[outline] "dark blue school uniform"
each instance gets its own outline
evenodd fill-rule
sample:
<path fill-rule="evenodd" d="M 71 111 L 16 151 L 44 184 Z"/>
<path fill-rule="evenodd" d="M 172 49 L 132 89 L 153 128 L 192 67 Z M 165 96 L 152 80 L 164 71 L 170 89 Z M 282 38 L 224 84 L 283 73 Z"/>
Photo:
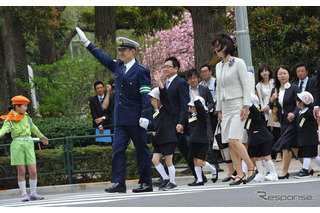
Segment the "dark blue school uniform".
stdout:
<path fill-rule="evenodd" d="M 246 121 L 245 126 L 244 126 L 247 131 L 248 137 L 247 143 L 248 147 L 248 153 L 251 158 L 254 157 L 261 157 L 270 155 L 272 152 L 272 142 L 274 138 L 272 134 L 268 129 L 265 122 L 261 117 L 261 113 L 260 112 L 256 107 L 255 105 L 252 105 L 249 109 L 250 112 Z"/>
<path fill-rule="evenodd" d="M 160 100 L 162 105 L 159 109 L 159 110 L 154 113 L 152 121 L 154 129 L 156 133 L 154 137 L 153 144 L 154 148 L 155 148 L 154 152 L 163 154 L 164 156 L 173 154 L 175 152 L 175 148 L 177 141 L 176 131 L 175 128 L 174 121 L 172 113 L 172 106 L 168 98 L 168 96 L 166 88 L 162 88 L 164 89 L 160 89 Z"/>
<path fill-rule="evenodd" d="M 208 149 L 209 143 L 207 139 L 207 127 L 206 118 L 207 114 L 200 100 L 198 100 L 194 102 L 194 104 L 197 112 L 196 116 L 192 116 L 192 114 L 189 118 L 189 122 L 187 126 L 189 134 L 189 144 L 190 142 L 189 159 L 191 159 L 196 158 L 204 160 L 206 159 L 206 154 Z"/>
<path fill-rule="evenodd" d="M 318 125 L 314 117 L 313 116 L 313 107 L 309 106 L 307 111 L 303 113 L 299 113 L 299 114 L 296 119 L 296 123 L 298 131 L 298 143 L 299 147 L 298 156 L 299 158 L 308 157 L 312 158 L 317 156 L 317 147 L 319 143 L 318 138 L 317 129 L 318 131 Z"/>

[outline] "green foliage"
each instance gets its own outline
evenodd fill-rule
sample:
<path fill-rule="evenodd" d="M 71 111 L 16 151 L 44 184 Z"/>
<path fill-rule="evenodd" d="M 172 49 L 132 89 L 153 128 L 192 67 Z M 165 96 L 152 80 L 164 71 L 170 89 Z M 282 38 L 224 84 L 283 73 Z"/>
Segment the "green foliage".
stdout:
<path fill-rule="evenodd" d="M 39 129 L 44 135 L 56 138 L 60 137 L 73 136 L 89 135 L 92 131 L 92 120 L 90 119 L 84 119 L 80 120 L 76 118 L 71 118 L 63 117 L 59 118 L 55 117 L 36 117 L 38 118 L 33 118 L 33 122 Z"/>
<path fill-rule="evenodd" d="M 180 21 L 185 10 L 183 7 L 177 6 L 168 6 L 164 7 L 154 6 L 117 6 L 116 9 L 116 23 L 117 29 L 129 29 L 133 30 L 136 36 L 140 36 L 145 34 L 149 34 L 153 35 L 154 31 L 169 29 L 175 25 Z M 81 11 L 79 20 L 84 23 L 86 23 L 88 27 L 94 27 L 94 9 L 90 8 L 87 10 Z M 173 16 L 179 17 L 174 19 Z"/>
<path fill-rule="evenodd" d="M 302 61 L 308 64 L 310 68 L 309 70 L 311 74 L 316 68 L 316 62 L 319 57 L 320 43 L 320 26 L 319 22 L 320 8 L 316 7 L 248 7 L 248 13 L 250 33 L 252 49 L 253 59 L 253 63 L 257 65 L 259 63 L 267 63 L 274 69 L 281 64 L 285 64 L 291 67 L 298 62 Z"/>
<path fill-rule="evenodd" d="M 0 26 L 4 23 L 4 19 L 0 18 Z"/>
<path fill-rule="evenodd" d="M 116 13 L 117 25 L 117 29 L 134 29 L 135 35 L 142 35 L 150 33 L 153 35 L 154 31 L 157 31 L 165 29 L 169 29 L 175 25 L 180 21 L 185 10 L 183 7 L 173 6 L 162 7 L 154 6 L 142 6 L 138 7 L 134 6 L 130 6 L 126 7 L 117 7 Z M 179 17 L 174 19 L 173 16 Z"/>
<path fill-rule="evenodd" d="M 90 116 L 88 101 L 89 97 L 94 95 L 93 84 L 98 79 L 106 82 L 112 73 L 106 74 L 105 69 L 97 61 L 92 59 L 92 57 L 86 58 L 81 61 L 76 61 L 71 59 L 66 56 L 63 60 L 51 65 L 42 65 L 38 66 L 34 65 L 33 67 L 35 74 L 34 82 L 36 91 L 40 98 L 39 110 L 41 115 L 46 116 L 55 116 L 53 117 L 85 115 Z"/>
<path fill-rule="evenodd" d="M 93 145 L 85 147 L 77 147 L 72 150 L 73 160 L 73 171 L 77 171 L 72 177 L 73 183 L 82 183 L 106 181 L 110 181 L 111 177 L 111 170 L 112 148 L 111 146 L 102 146 Z M 54 149 L 36 150 L 37 167 L 38 179 L 38 186 L 44 186 L 68 184 L 68 177 L 66 168 L 64 168 L 64 159 L 65 153 L 61 147 L 58 149 Z M 139 179 L 139 174 L 136 165 L 136 153 L 133 145 L 129 145 L 126 152 L 127 158 L 127 167 L 126 180 Z M 17 177 L 16 166 L 10 166 L 10 157 L 0 157 L 0 178 L 9 177 Z M 18 188 L 16 179 L 11 179 L 0 182 L 0 190 L 3 189 Z M 152 171 L 152 177 L 159 177 L 157 172 L 154 168 Z M 95 169 L 102 169 L 102 172 L 90 171 L 92 172 L 85 172 L 85 170 L 93 170 Z M 182 162 L 176 161 L 177 165 Z M 152 149 L 151 145 L 148 145 L 150 149 Z M 54 174 L 47 174 L 52 173 Z"/>
<path fill-rule="evenodd" d="M 309 74 L 313 76 L 313 71 L 316 70 L 316 62 L 319 58 L 320 42 L 320 26 L 319 22 L 320 12 L 320 7 L 283 6 L 269 7 L 261 7 L 252 6 L 247 7 L 249 28 L 251 43 L 252 58 L 254 67 L 258 68 L 259 64 L 264 63 L 268 64 L 274 71 L 279 65 L 284 64 L 292 67 L 297 63 L 301 61 L 307 63 L 309 67 Z M 228 32 L 232 32 L 235 30 L 234 19 L 234 12 L 230 18 L 229 16 L 229 25 L 225 25 Z M 296 77 L 295 73 L 292 77 Z"/>

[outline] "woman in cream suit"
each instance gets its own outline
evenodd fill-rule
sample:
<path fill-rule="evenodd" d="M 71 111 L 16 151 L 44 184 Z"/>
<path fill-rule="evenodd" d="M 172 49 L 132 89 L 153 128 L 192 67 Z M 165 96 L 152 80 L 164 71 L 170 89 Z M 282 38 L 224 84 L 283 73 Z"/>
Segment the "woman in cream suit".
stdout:
<path fill-rule="evenodd" d="M 216 109 L 218 112 L 218 118 L 222 123 L 222 143 L 229 143 L 230 154 L 238 175 L 234 181 L 228 185 L 237 185 L 249 182 L 255 177 L 254 165 L 250 159 L 246 149 L 242 142 L 244 132 L 244 123 L 248 116 L 249 108 L 251 104 L 250 99 L 250 84 L 248 80 L 247 68 L 245 63 L 242 59 L 231 56 L 235 53 L 234 43 L 230 36 L 223 32 L 216 33 L 212 44 L 218 57 L 224 59 L 216 65 L 217 89 L 217 105 Z M 241 159 L 244 160 L 248 167 L 248 178 L 242 171 Z"/>
<path fill-rule="evenodd" d="M 271 90 L 273 89 L 274 85 L 274 79 L 272 79 L 272 73 L 268 65 L 264 64 L 263 64 L 259 66 L 258 71 L 258 78 L 259 82 L 256 85 L 256 95 L 258 96 L 261 106 L 262 111 L 263 109 L 265 121 L 267 122 L 268 129 L 271 131 L 274 137 L 274 141 L 277 141 L 280 136 L 280 123 L 278 122 L 274 122 L 272 118 L 272 112 L 269 106 L 269 102 L 271 94 Z M 276 161 L 278 162 L 282 160 L 281 157 L 281 152 L 276 153 L 275 151 L 276 157 Z"/>

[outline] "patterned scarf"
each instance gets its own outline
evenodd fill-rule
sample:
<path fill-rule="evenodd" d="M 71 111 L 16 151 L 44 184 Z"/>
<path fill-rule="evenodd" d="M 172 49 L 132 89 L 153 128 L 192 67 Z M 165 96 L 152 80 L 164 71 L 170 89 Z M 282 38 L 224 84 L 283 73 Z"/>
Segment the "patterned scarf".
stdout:
<path fill-rule="evenodd" d="M 0 116 L 1 119 L 4 120 L 9 120 L 18 122 L 21 121 L 21 120 L 24 116 L 24 114 L 20 114 L 14 115 L 14 111 L 12 110 L 7 114 L 9 115 L 4 115 Z"/>

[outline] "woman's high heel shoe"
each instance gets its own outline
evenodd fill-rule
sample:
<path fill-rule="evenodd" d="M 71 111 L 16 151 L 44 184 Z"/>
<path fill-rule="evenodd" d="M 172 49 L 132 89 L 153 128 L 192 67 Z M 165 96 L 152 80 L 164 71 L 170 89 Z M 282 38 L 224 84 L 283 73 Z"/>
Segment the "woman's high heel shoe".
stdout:
<path fill-rule="evenodd" d="M 248 172 L 251 171 L 253 172 L 251 176 L 247 178 L 247 181 L 246 182 L 248 183 L 254 179 L 257 173 L 257 171 L 255 168 L 251 170 L 248 170 Z"/>
<path fill-rule="evenodd" d="M 309 173 L 309 175 L 313 176 L 314 172 L 314 170 L 312 168 Z"/>
<path fill-rule="evenodd" d="M 246 180 L 245 178 L 244 180 L 245 176 L 244 174 L 243 177 L 240 178 L 239 176 L 236 177 L 240 179 L 229 184 L 231 186 L 236 185 L 240 185 L 241 183 L 246 184 L 247 181 Z"/>
<path fill-rule="evenodd" d="M 285 174 L 287 175 L 281 176 L 278 175 L 278 179 L 289 179 L 289 173 Z"/>

